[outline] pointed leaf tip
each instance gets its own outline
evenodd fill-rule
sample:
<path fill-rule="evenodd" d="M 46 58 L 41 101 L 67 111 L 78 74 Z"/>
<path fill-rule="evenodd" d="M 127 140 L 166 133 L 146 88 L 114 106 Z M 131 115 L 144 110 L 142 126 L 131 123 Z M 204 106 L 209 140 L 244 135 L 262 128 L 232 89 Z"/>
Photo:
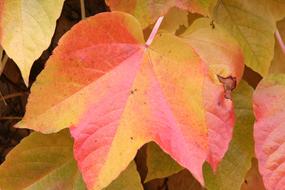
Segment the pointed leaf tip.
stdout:
<path fill-rule="evenodd" d="M 54 0 L 56 1 L 44 0 L 40 1 L 34 0 L 27 1 L 23 0 L 0 0 L 0 43 L 9 57 L 15 61 L 21 72 L 25 83 L 28 87 L 29 83 L 29 77 L 31 68 L 35 60 L 39 58 L 43 51 L 48 48 L 55 30 L 56 25 L 56 21 L 60 15 L 63 6 L 64 0 Z"/>
<path fill-rule="evenodd" d="M 181 165 L 186 168 L 203 184 L 202 167 L 204 161 L 208 160 L 215 169 L 228 147 L 233 127 L 233 108 L 231 100 L 225 98 L 223 85 L 218 81 L 217 74 L 224 76 L 232 76 L 239 79 L 243 66 L 242 56 L 239 48 L 233 41 L 228 38 L 223 39 L 224 34 L 211 36 L 215 41 L 210 49 L 202 44 L 196 42 L 202 41 L 213 29 L 203 27 L 197 28 L 205 33 L 200 36 L 198 31 L 189 37 L 182 38 L 166 32 L 158 32 L 150 46 L 146 48 L 141 27 L 137 20 L 129 14 L 118 12 L 98 14 L 83 21 L 72 28 L 61 40 L 58 47 L 33 86 L 27 107 L 27 111 L 23 121 L 30 128 L 48 133 L 57 131 L 63 128 L 70 127 L 71 133 L 75 141 L 74 146 L 75 158 L 88 188 L 93 190 L 102 189 L 112 182 L 129 164 L 135 156 L 138 149 L 144 144 L 150 141 L 154 141 L 166 152 Z M 210 57 L 205 56 L 205 51 L 214 52 L 215 48 L 221 57 L 212 62 Z M 45 96 L 45 104 L 37 105 L 47 93 L 52 96 Z"/>

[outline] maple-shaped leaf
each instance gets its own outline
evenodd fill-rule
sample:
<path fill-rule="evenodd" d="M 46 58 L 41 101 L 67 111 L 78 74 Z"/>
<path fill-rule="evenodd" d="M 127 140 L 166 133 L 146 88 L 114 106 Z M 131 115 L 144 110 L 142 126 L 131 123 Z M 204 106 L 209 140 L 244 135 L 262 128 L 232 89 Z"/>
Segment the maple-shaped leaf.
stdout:
<path fill-rule="evenodd" d="M 256 121 L 254 127 L 255 150 L 258 161 L 259 167 L 260 172 L 263 178 L 264 184 L 267 190 L 275 190 L 284 189 L 285 185 L 285 174 L 284 176 L 285 168 L 284 156 L 285 154 L 285 127 L 284 129 L 285 121 L 285 74 L 275 74 L 269 76 L 261 81 L 257 87 L 254 93 L 254 110 Z"/>
<path fill-rule="evenodd" d="M 209 9 L 214 6 L 217 0 L 131 0 L 133 1 L 127 0 L 105 0 L 106 4 L 109 6 L 112 11 L 121 11 L 129 13 L 136 17 L 144 28 L 154 23 L 158 18 L 160 16 L 167 14 L 170 8 L 175 7 L 192 12 L 193 13 L 198 13 L 206 16 L 209 15 Z M 178 22 L 180 21 L 175 20 L 174 23 Z"/>
<path fill-rule="evenodd" d="M 60 15 L 64 0 L 40 0 L 42 1 L 34 0 L 0 0 L 0 43 L 9 57 L 15 61 L 21 72 L 26 85 L 28 86 L 30 70 L 34 62 L 50 44 L 55 28 L 57 19 Z"/>
<path fill-rule="evenodd" d="M 212 16 L 214 21 L 218 23 L 228 30 L 237 40 L 242 48 L 245 56 L 245 64 L 249 67 L 263 76 L 266 76 L 268 73 L 271 61 L 273 57 L 274 51 L 274 33 L 276 29 L 276 21 L 285 16 L 284 9 L 281 8 L 285 6 L 284 1 L 276 0 L 249 0 L 251 1 L 243 0 L 218 0 L 217 4 L 213 11 Z"/>
<path fill-rule="evenodd" d="M 191 46 L 191 41 L 195 38 L 194 34 L 189 37 L 181 38 L 166 32 L 158 33 L 151 44 L 151 39 L 144 42 L 142 30 L 137 20 L 129 14 L 117 12 L 99 14 L 82 21 L 71 29 L 60 41 L 58 46 L 49 60 L 46 67 L 33 86 L 28 102 L 26 115 L 18 127 L 26 127 L 47 133 L 54 132 L 67 127 L 71 127 L 71 133 L 75 140 L 74 150 L 75 156 L 84 179 L 89 189 L 102 189 L 120 174 L 128 165 L 142 145 L 150 141 L 154 141 L 181 165 L 191 171 L 198 180 L 203 184 L 202 165 L 206 159 L 215 168 L 226 150 L 231 137 L 234 120 L 232 100 L 226 96 L 230 89 L 225 87 L 241 77 L 243 66 L 243 58 L 240 50 L 236 42 L 229 38 L 222 42 L 224 46 L 217 45 L 218 55 L 221 59 L 226 60 L 215 64 L 218 69 L 211 67 L 211 60 L 204 53 L 205 43 Z M 217 74 L 225 78 L 225 84 L 221 83 Z M 212 29 L 209 23 L 208 30 L 209 35 Z M 225 54 L 220 54 L 223 48 Z M 202 40 L 197 36 L 197 41 Z"/>

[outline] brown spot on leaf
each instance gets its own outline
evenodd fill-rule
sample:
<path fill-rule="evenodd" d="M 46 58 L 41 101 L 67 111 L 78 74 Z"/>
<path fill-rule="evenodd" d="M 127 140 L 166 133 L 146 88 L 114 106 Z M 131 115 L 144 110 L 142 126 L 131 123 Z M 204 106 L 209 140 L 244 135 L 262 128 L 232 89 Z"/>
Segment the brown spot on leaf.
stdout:
<path fill-rule="evenodd" d="M 225 77 L 225 78 L 218 75 L 217 74 L 219 81 L 223 84 L 224 90 L 224 97 L 227 99 L 232 99 L 231 94 L 231 93 L 236 87 L 236 78 L 231 76 Z"/>
<path fill-rule="evenodd" d="M 133 94 L 138 90 L 136 88 L 130 91 L 132 92 L 129 93 Z"/>

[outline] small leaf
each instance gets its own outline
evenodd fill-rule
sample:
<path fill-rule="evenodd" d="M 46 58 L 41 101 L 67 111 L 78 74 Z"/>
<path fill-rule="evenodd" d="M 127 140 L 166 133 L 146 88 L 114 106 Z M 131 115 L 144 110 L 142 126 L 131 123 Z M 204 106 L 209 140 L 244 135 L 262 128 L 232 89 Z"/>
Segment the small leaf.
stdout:
<path fill-rule="evenodd" d="M 137 18 L 141 24 L 143 28 L 145 28 L 152 24 L 157 20 L 159 16 L 165 15 L 169 10 L 170 8 L 177 7 L 181 9 L 189 11 L 193 13 L 198 13 L 204 15 L 209 15 L 209 7 L 213 6 L 217 0 L 131 0 L 133 1 L 125 0 L 105 0 L 107 5 L 109 6 L 112 11 L 121 11 L 126 12 L 131 14 Z"/>
<path fill-rule="evenodd" d="M 142 186 L 139 174 L 137 171 L 135 162 L 133 161 L 132 161 L 126 170 L 121 173 L 119 177 L 115 180 L 106 188 L 103 190 L 143 190 L 143 186 Z"/>
<path fill-rule="evenodd" d="M 257 87 L 254 93 L 254 112 L 256 120 L 254 127 L 255 150 L 258 161 L 259 167 L 260 172 L 263 178 L 264 184 L 267 190 L 273 190 L 284 189 L 285 183 L 284 167 L 285 163 L 285 127 L 284 129 L 285 121 L 285 74 L 274 74 L 269 76 L 261 81 Z"/>
<path fill-rule="evenodd" d="M 181 165 L 189 170 L 203 184 L 202 167 L 204 161 L 208 160 L 215 169 L 227 149 L 233 127 L 233 107 L 231 99 L 226 99 L 224 87 L 218 79 L 217 74 L 221 74 L 240 79 L 243 68 L 243 61 L 240 48 L 231 40 L 220 41 L 226 46 L 220 60 L 219 69 L 210 69 L 211 61 L 203 56 L 204 50 L 200 50 L 186 38 L 181 38 L 166 32 L 159 32 L 150 46 L 145 45 L 142 30 L 137 20 L 131 15 L 120 12 L 98 14 L 82 21 L 64 36 L 48 62 L 45 69 L 34 84 L 28 102 L 26 115 L 18 127 L 27 127 L 47 133 L 54 132 L 67 127 L 71 127 L 71 133 L 75 140 L 74 151 L 77 162 L 88 188 L 95 190 L 104 188 L 114 180 L 129 164 L 135 156 L 138 149 L 147 142 L 154 141 L 166 152 Z M 37 102 L 43 101 L 44 96 L 45 105 Z"/>
<path fill-rule="evenodd" d="M 206 165 L 204 167 L 204 175 L 206 186 L 208 190 L 239 190 L 244 180 L 246 173 L 250 169 L 251 165 L 251 160 L 254 154 L 253 147 L 253 127 L 254 119 L 252 110 L 251 106 L 251 102 L 253 90 L 246 82 L 242 81 L 238 87 L 234 92 L 233 97 L 235 104 L 236 122 L 234 130 L 233 137 L 228 150 L 215 173 Z"/>
<path fill-rule="evenodd" d="M 0 165 L 0 189 L 7 190 L 60 190 L 65 189 L 80 190 L 84 190 L 85 186 L 83 182 L 80 174 L 77 168 L 75 160 L 73 158 L 72 146 L 73 142 L 67 129 L 56 134 L 44 135 L 36 132 L 27 137 L 8 154 L 5 162 Z"/>
<path fill-rule="evenodd" d="M 278 0 L 269 1 L 267 0 L 219 0 L 213 12 L 213 18 L 215 22 L 216 22 L 225 28 L 236 38 L 243 50 L 245 57 L 245 64 L 249 67 L 263 76 L 267 75 L 270 65 L 270 63 L 273 57 L 274 49 L 274 33 L 276 29 L 276 23 L 277 18 L 275 18 L 274 13 L 275 9 L 272 8 Z"/>
<path fill-rule="evenodd" d="M 148 169 L 147 174 L 145 181 L 145 183 L 151 180 L 158 178 L 162 178 L 167 177 L 182 170 L 183 168 L 178 164 L 168 155 L 159 148 L 159 146 L 152 142 L 147 144 L 147 150 L 146 155 L 147 155 L 146 159 L 147 169 Z"/>
<path fill-rule="evenodd" d="M 0 43 L 9 57 L 15 61 L 21 72 L 26 85 L 28 86 L 30 70 L 34 62 L 50 44 L 55 28 L 57 19 L 60 15 L 64 0 L 40 0 L 42 1 L 34 0 L 0 0 Z"/>

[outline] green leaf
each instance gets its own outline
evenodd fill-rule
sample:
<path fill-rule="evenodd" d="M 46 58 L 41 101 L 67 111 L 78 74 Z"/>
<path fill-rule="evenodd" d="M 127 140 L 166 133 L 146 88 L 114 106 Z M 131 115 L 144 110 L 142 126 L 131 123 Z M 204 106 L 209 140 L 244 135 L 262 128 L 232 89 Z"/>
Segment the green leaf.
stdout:
<path fill-rule="evenodd" d="M 180 172 L 169 177 L 167 181 L 168 189 L 169 190 L 204 190 L 204 189 L 198 181 L 192 176 L 190 172 L 185 169 L 181 171 Z"/>
<path fill-rule="evenodd" d="M 142 186 L 139 174 L 137 171 L 135 162 L 133 161 L 132 161 L 126 170 L 124 170 L 116 180 L 115 180 L 106 188 L 103 190 L 143 190 L 143 186 Z"/>
<path fill-rule="evenodd" d="M 133 1 L 127 0 L 105 0 L 106 4 L 110 7 L 111 11 L 120 11 L 130 13 L 138 19 L 142 26 L 142 28 L 146 28 L 150 25 L 154 23 L 158 18 L 160 16 L 166 15 L 170 8 L 177 7 L 186 11 L 189 11 L 193 13 L 197 13 L 205 16 L 209 15 L 209 11 L 215 4 L 217 0 L 131 0 Z M 179 20 L 175 22 L 180 22 Z"/>
<path fill-rule="evenodd" d="M 189 42 L 195 50 L 198 55 L 202 57 L 202 60 L 208 65 L 211 74 L 211 78 L 219 83 L 217 75 L 224 77 L 228 77 L 229 72 L 236 73 L 233 75 L 238 76 L 236 80 L 240 81 L 244 70 L 242 52 L 239 48 L 235 53 L 231 50 L 239 46 L 236 40 L 226 31 L 221 27 L 217 24 L 213 26 L 210 19 L 206 18 L 197 18 L 192 24 L 185 32 L 180 35 L 181 37 Z M 232 60 L 237 60 L 241 63 L 236 65 L 232 64 Z M 232 56 L 226 56 L 230 54 Z"/>
<path fill-rule="evenodd" d="M 165 30 L 171 33 L 175 33 L 180 27 L 181 26 L 188 27 L 188 12 L 175 7 L 173 8 L 171 8 L 165 16 L 164 20 L 159 28 Z"/>
<path fill-rule="evenodd" d="M 45 135 L 35 132 L 26 138 L 8 154 L 5 162 L 0 167 L 0 189 L 7 190 L 23 190 L 21 189 L 30 190 L 61 190 L 65 189 L 76 190 L 84 190 L 85 186 L 79 172 L 75 161 L 73 158 L 73 142 L 67 129 L 55 134 Z"/>
<path fill-rule="evenodd" d="M 182 170 L 183 168 L 178 164 L 167 154 L 162 150 L 153 142 L 147 144 L 147 148 L 146 152 L 147 156 L 146 161 L 148 172 L 146 177 L 145 182 L 158 178 L 163 178 L 169 176 Z"/>
<path fill-rule="evenodd" d="M 219 0 L 213 12 L 213 17 L 214 21 L 218 23 L 228 30 L 237 40 L 240 44 L 243 49 L 244 54 L 245 58 L 245 64 L 249 67 L 263 76 L 265 76 L 268 72 L 273 55 L 274 51 L 274 33 L 276 28 L 275 23 L 277 19 L 281 16 L 273 14 L 274 9 L 276 1 L 260 0 Z"/>
<path fill-rule="evenodd" d="M 253 130 L 254 118 L 252 110 L 252 96 L 253 90 L 246 82 L 242 81 L 238 87 L 234 92 L 233 96 L 233 100 L 235 104 L 236 122 L 234 130 L 233 138 L 230 144 L 229 149 L 222 161 L 217 169 L 215 175 L 207 163 L 204 166 L 204 177 L 206 186 L 208 190 L 239 190 L 243 182 L 247 172 L 251 166 L 251 160 L 254 154 L 253 135 Z"/>
<path fill-rule="evenodd" d="M 34 62 L 50 44 L 56 25 L 56 20 L 60 15 L 64 0 L 2 0 L 2 7 L 0 4 L 0 43 L 10 58 L 14 60 L 20 69 L 24 80 L 27 85 L 29 81 L 29 75 L 31 67 Z"/>

